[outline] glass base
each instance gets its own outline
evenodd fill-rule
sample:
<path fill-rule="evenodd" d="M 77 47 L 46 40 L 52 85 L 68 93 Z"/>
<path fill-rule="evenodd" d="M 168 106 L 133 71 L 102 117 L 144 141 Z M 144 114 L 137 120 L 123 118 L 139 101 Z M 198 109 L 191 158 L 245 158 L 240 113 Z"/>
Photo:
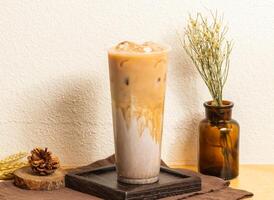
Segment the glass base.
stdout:
<path fill-rule="evenodd" d="M 139 184 L 137 185 L 146 184 L 151 184 L 156 182 L 159 181 L 159 177 L 157 176 L 158 177 L 154 177 L 146 179 L 132 179 L 120 177 L 118 177 L 118 181 L 123 183 L 130 184 Z"/>

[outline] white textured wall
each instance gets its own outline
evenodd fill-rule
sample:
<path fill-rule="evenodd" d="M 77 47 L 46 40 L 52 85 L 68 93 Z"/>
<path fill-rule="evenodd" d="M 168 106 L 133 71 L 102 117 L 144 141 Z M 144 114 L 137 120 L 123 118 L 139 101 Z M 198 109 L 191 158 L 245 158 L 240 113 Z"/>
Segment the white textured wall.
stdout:
<path fill-rule="evenodd" d="M 225 0 L 211 1 L 155 0 L 118 0 L 46 0 L 42 1 L 32 0 L 1 0 L 0 6 L 0 157 L 22 150 L 29 150 L 35 146 L 47 146 L 59 155 L 65 164 L 85 164 L 113 153 L 113 142 L 107 56 L 106 52 L 109 47 L 122 40 L 144 41 L 149 40 L 170 44 L 173 49 L 170 55 L 170 63 L 168 76 L 163 144 L 163 158 L 171 164 L 195 163 L 196 159 L 197 127 L 199 120 L 203 118 L 203 108 L 202 103 L 210 98 L 207 90 L 194 68 L 181 52 L 175 31 L 176 27 L 183 29 L 188 12 L 202 11 L 207 13 L 207 9 L 218 9 L 224 16 L 230 27 L 229 36 L 234 39 L 235 45 L 232 57 L 230 75 L 225 90 L 225 98 L 235 101 L 234 117 L 241 124 L 241 163 L 274 163 L 274 38 L 274 4 L 272 0 L 257 1 L 253 0 L 229 1 Z"/>

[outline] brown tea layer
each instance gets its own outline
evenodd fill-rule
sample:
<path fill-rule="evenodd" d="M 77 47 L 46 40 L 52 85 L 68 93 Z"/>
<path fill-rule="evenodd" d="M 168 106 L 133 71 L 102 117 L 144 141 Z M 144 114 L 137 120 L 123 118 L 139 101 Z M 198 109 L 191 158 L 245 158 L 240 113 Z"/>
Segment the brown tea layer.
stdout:
<path fill-rule="evenodd" d="M 122 42 L 114 47 L 109 51 L 109 63 L 112 99 L 112 103 L 116 110 L 121 110 L 127 125 L 129 129 L 132 120 L 137 120 L 138 132 L 140 136 L 143 134 L 146 129 L 150 132 L 150 134 L 157 144 L 161 141 L 163 114 L 163 109 L 165 93 L 167 62 L 167 47 L 157 44 L 151 42 L 147 42 L 143 44 L 139 44 L 125 41 L 127 42 Z M 114 117 L 118 114 L 114 111 Z"/>
<path fill-rule="evenodd" d="M 151 136 L 156 142 L 156 143 L 160 143 L 161 140 L 162 126 L 163 106 L 161 102 L 152 106 L 133 107 L 132 107 L 125 105 L 124 106 L 120 105 L 118 109 L 120 108 L 123 114 L 124 120 L 126 121 L 127 127 L 128 128 L 130 127 L 131 119 L 137 119 L 138 132 L 139 136 L 143 136 L 141 135 L 143 134 L 145 129 L 148 128 L 149 131 Z"/>

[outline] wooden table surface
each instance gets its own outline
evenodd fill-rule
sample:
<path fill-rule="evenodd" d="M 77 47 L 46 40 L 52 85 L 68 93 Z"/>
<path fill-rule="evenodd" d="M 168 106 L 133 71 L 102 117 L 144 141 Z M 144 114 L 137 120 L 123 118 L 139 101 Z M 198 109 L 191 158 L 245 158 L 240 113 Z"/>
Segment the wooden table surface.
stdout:
<path fill-rule="evenodd" d="M 241 165 L 240 168 L 240 174 L 237 178 L 230 181 L 231 182 L 230 186 L 234 188 L 246 190 L 252 192 L 254 195 L 254 197 L 248 199 L 257 200 L 274 200 L 274 165 Z M 190 169 L 196 171 L 197 171 L 197 167 L 193 166 L 181 166 L 183 165 L 178 166 L 174 165 L 170 167 L 177 168 L 181 168 Z"/>
<path fill-rule="evenodd" d="M 238 177 L 237 178 L 230 181 L 231 183 L 230 185 L 232 188 L 243 189 L 251 192 L 255 195 L 249 199 L 256 200 L 274 200 L 274 165 L 241 165 L 240 168 L 240 172 Z M 190 169 L 196 171 L 197 171 L 197 167 L 193 166 L 173 166 L 171 167 L 178 168 L 183 168 Z"/>

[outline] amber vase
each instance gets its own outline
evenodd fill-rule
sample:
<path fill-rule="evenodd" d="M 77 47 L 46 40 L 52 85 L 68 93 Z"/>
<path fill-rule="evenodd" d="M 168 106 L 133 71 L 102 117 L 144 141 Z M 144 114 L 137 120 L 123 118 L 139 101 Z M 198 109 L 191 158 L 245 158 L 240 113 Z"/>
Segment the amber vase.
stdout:
<path fill-rule="evenodd" d="M 232 113 L 233 103 L 229 101 L 223 101 L 223 106 L 216 106 L 212 104 L 212 100 L 204 103 L 206 118 L 201 121 L 199 127 L 199 151 L 198 156 L 199 164 L 198 162 L 199 171 L 203 174 L 215 176 L 228 180 L 237 177 L 239 172 L 239 124 L 231 117 Z"/>

